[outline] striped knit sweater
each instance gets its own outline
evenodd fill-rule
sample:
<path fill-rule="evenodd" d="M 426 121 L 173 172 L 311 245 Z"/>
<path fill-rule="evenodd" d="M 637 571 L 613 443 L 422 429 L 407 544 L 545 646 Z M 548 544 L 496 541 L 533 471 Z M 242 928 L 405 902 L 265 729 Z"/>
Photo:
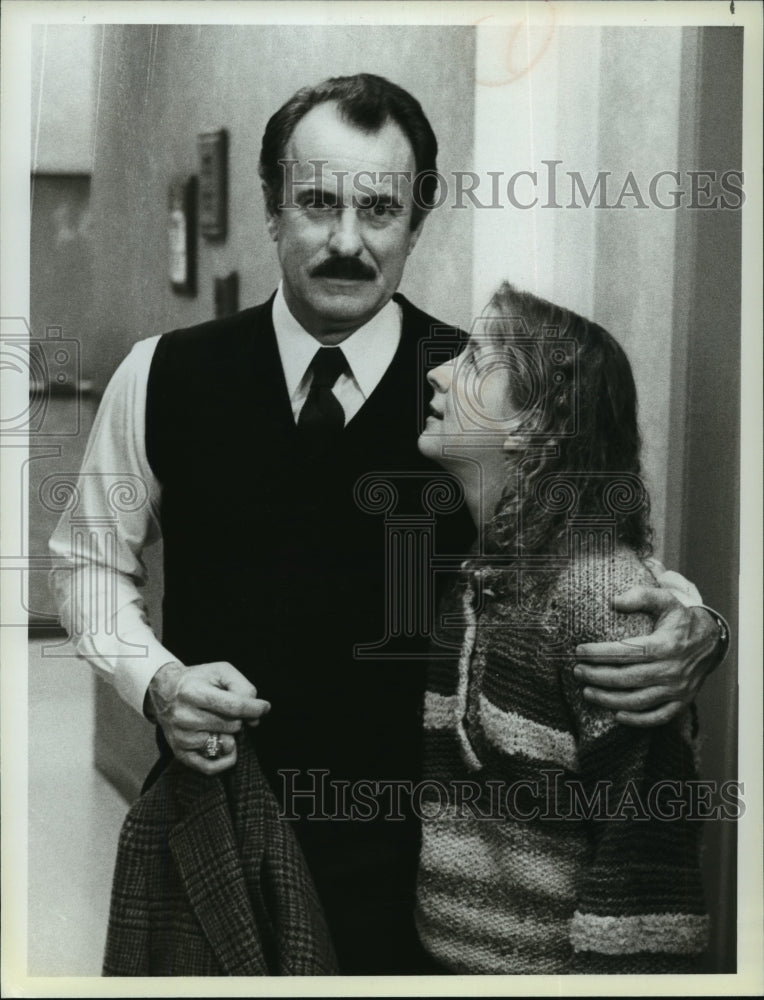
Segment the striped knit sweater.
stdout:
<path fill-rule="evenodd" d="M 691 807 L 687 781 L 696 778 L 694 754 L 694 710 L 687 710 L 677 722 L 648 730 L 618 725 L 609 711 L 585 703 L 572 673 L 576 643 L 649 634 L 653 624 L 647 616 L 616 614 L 610 607 L 610 598 L 635 583 L 655 583 L 650 573 L 628 549 L 608 555 L 578 555 L 542 587 L 537 574 L 485 569 L 471 573 L 451 597 L 461 605 L 461 624 L 450 632 L 461 639 L 461 657 L 434 656 L 429 672 L 425 709 L 425 781 L 422 786 L 423 838 L 418 884 L 417 924 L 421 939 L 434 958 L 452 972 L 480 974 L 643 973 L 695 971 L 708 932 L 699 867 L 699 822 L 682 814 Z"/>

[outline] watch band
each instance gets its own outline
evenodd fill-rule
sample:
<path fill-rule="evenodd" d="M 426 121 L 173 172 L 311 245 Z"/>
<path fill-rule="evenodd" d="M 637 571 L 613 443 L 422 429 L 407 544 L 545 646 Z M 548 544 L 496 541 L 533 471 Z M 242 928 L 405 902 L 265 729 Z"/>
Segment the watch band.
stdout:
<path fill-rule="evenodd" d="M 701 608 L 707 612 L 712 618 L 716 624 L 719 631 L 718 639 L 719 645 L 719 654 L 716 666 L 722 665 L 729 651 L 730 641 L 730 628 L 728 623 L 724 617 L 714 609 L 706 605 L 702 604 L 696 606 Z"/>

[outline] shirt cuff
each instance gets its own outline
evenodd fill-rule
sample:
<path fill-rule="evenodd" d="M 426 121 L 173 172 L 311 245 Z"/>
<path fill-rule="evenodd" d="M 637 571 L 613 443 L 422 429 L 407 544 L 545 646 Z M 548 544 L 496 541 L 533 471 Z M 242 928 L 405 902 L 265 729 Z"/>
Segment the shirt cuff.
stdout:
<path fill-rule="evenodd" d="M 143 716 L 144 701 L 149 684 L 158 670 L 167 663 L 180 661 L 171 653 L 153 636 L 148 636 L 141 640 L 145 650 L 133 656 L 121 656 L 114 672 L 114 685 L 121 698 Z"/>

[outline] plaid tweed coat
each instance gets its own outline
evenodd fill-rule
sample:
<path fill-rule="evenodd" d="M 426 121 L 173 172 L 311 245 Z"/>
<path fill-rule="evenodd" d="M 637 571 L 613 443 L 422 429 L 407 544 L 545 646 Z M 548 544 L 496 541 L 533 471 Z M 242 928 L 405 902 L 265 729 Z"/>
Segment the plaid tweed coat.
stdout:
<path fill-rule="evenodd" d="M 238 744 L 238 763 L 222 777 L 207 777 L 173 761 L 159 779 L 130 809 L 121 832 L 114 875 L 103 971 L 106 976 L 305 975 L 332 975 L 338 971 L 323 914 L 296 838 L 287 822 L 279 819 L 277 802 L 262 774 L 247 731 Z"/>

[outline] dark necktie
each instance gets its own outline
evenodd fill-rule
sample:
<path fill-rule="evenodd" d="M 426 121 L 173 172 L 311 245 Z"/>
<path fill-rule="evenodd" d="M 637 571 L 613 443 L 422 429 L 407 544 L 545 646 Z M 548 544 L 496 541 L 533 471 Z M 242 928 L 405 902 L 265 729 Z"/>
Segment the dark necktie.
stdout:
<path fill-rule="evenodd" d="M 297 425 L 301 432 L 312 441 L 319 441 L 325 439 L 342 430 L 345 420 L 344 410 L 334 395 L 332 389 L 341 373 L 348 371 L 348 365 L 341 348 L 320 347 L 314 356 L 310 366 L 313 377 L 309 392 L 298 418 Z"/>

